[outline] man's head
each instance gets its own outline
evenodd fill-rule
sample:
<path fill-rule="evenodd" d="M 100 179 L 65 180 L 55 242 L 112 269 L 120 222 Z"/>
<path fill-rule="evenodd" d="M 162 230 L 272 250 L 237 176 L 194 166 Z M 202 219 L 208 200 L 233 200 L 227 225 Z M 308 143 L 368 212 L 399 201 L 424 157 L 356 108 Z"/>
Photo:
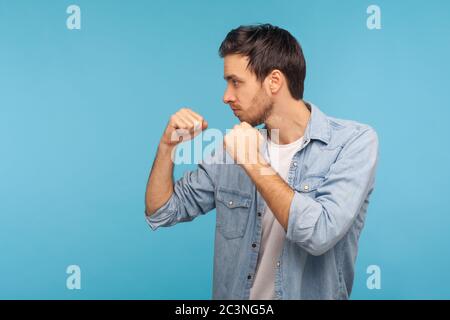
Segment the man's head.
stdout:
<path fill-rule="evenodd" d="M 224 77 L 227 82 L 226 90 L 224 94 L 223 101 L 231 106 L 235 114 L 241 121 L 245 121 L 254 126 L 263 123 L 271 113 L 275 102 L 286 98 L 298 100 L 303 99 L 304 82 L 306 71 L 305 59 L 300 45 L 294 37 L 286 30 L 267 24 L 262 25 L 242 26 L 230 31 L 219 48 L 219 54 L 224 60 Z"/>

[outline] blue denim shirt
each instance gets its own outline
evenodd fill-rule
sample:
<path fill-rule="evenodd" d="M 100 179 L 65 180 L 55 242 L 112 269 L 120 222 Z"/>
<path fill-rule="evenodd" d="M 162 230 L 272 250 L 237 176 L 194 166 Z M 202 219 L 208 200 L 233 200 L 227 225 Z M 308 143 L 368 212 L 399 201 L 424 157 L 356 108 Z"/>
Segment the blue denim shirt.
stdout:
<path fill-rule="evenodd" d="M 295 193 L 291 203 L 285 242 L 276 265 L 275 286 L 275 299 L 348 299 L 352 289 L 359 237 L 364 224 L 370 195 L 373 191 L 378 154 L 378 140 L 376 132 L 369 126 L 352 121 L 328 117 L 316 106 L 309 103 L 311 114 L 304 136 L 304 142 L 291 161 L 287 182 Z M 146 220 L 154 231 L 161 226 L 166 227 L 191 220 L 214 209 L 216 214 L 215 244 L 212 299 L 248 299 L 254 278 L 261 239 L 262 220 L 266 203 L 249 177 L 239 165 L 223 161 L 228 155 L 224 151 L 216 153 L 216 160 L 200 164 L 196 170 L 186 172 L 183 177 L 174 184 L 174 193 L 168 202 Z"/>

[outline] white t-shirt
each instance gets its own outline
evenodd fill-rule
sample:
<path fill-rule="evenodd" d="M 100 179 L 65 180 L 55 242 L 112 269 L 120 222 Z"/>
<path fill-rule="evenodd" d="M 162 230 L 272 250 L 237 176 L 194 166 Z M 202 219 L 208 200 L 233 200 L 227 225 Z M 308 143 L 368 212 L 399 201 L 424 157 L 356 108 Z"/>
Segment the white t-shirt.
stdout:
<path fill-rule="evenodd" d="M 250 300 L 274 299 L 274 286 L 277 263 L 281 253 L 286 235 L 285 231 L 273 214 L 271 210 L 266 206 L 262 222 L 262 236 L 259 255 L 258 258 L 254 282 L 250 292 Z M 286 181 L 290 165 L 294 154 L 301 148 L 303 141 L 303 136 L 297 140 L 289 144 L 282 145 L 271 142 L 268 138 L 267 151 L 267 156 L 273 169 Z"/>

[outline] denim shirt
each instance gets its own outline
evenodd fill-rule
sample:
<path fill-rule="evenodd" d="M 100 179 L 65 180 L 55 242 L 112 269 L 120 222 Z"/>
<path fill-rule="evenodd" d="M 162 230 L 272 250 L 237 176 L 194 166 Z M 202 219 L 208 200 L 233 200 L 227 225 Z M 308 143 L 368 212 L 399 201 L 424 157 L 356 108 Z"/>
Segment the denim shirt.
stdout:
<path fill-rule="evenodd" d="M 296 153 L 291 161 L 287 182 L 294 191 L 294 196 L 290 206 L 286 238 L 276 266 L 274 299 L 348 299 L 352 289 L 359 237 L 364 223 L 370 196 L 374 188 L 375 174 L 378 158 L 378 136 L 370 126 L 352 121 L 333 118 L 326 115 L 316 106 L 308 103 L 311 114 L 304 135 L 303 145 Z M 174 183 L 174 192 L 170 199 L 150 217 L 146 216 L 147 221 L 152 230 L 189 221 L 216 208 L 216 221 L 212 299 L 248 299 L 256 270 L 262 232 L 262 221 L 266 203 L 242 167 L 224 160 L 224 155 L 217 151 L 214 161 L 199 164 L 196 170 L 186 172 L 183 177 Z"/>

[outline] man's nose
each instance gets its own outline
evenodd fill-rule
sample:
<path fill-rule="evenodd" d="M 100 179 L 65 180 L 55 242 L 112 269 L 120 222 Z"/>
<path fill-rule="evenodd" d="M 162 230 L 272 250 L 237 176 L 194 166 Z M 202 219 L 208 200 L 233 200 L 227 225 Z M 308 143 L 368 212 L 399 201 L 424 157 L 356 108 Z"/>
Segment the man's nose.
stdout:
<path fill-rule="evenodd" d="M 223 97 L 223 101 L 225 104 L 229 104 L 233 102 L 234 102 L 235 98 L 233 94 L 232 94 L 228 88 L 227 88 L 225 92 Z"/>

